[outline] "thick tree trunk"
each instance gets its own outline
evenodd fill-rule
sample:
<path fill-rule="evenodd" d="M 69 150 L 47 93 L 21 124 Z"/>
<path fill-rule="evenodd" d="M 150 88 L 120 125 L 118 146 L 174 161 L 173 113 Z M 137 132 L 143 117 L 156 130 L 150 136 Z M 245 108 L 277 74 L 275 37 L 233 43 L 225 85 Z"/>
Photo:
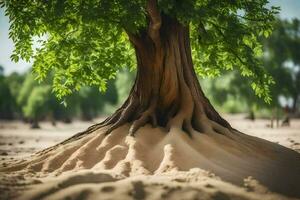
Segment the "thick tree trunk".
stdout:
<path fill-rule="evenodd" d="M 94 125 L 87 130 L 74 136 L 70 140 L 94 131 L 100 127 L 107 126 L 107 134 L 126 123 L 132 123 L 129 133 L 132 135 L 141 127 L 150 122 L 154 126 L 166 127 L 167 132 L 172 125 L 181 128 L 188 134 L 194 130 L 201 132 L 214 132 L 221 133 L 231 128 L 228 122 L 221 117 L 213 107 L 205 96 L 198 82 L 193 66 L 189 36 L 189 27 L 183 25 L 167 16 L 163 15 L 159 34 L 155 37 L 145 30 L 138 35 L 128 34 L 131 41 L 135 49 L 137 61 L 137 74 L 135 82 L 129 96 L 125 102 L 113 115 L 109 117 L 102 123 Z"/>

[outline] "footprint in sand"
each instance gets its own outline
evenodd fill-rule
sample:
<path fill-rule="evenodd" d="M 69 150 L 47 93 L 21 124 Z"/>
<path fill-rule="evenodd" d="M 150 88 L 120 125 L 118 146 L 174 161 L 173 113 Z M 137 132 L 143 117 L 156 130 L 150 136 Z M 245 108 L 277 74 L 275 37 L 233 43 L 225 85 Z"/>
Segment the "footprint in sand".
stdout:
<path fill-rule="evenodd" d="M 113 192 L 115 189 L 115 187 L 111 186 L 105 186 L 101 188 L 101 191 L 104 192 Z"/>

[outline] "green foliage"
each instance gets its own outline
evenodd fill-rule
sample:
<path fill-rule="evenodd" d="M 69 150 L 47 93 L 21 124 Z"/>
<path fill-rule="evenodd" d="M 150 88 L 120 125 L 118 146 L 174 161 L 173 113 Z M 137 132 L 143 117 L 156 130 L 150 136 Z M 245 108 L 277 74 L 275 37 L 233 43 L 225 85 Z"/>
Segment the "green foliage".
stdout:
<path fill-rule="evenodd" d="M 13 73 L 7 76 L 4 76 L 4 70 L 0 65 L 0 119 L 24 119 L 37 122 L 42 119 L 49 119 L 54 120 L 69 121 L 75 118 L 79 118 L 89 120 L 102 114 L 105 112 L 105 106 L 109 106 L 114 107 L 119 102 L 118 97 L 119 96 L 114 79 L 107 82 L 107 93 L 100 93 L 97 87 L 84 87 L 80 89 L 78 93 L 74 93 L 66 97 L 67 106 L 57 99 L 51 91 L 52 82 L 52 77 L 48 76 L 43 83 L 36 82 L 31 71 L 24 74 Z M 121 88 L 127 86 L 128 80 L 126 83 L 117 87 Z"/>
<path fill-rule="evenodd" d="M 277 97 L 281 95 L 293 99 L 293 108 L 295 111 L 297 102 L 299 100 L 300 90 L 300 58 L 300 23 L 299 19 L 294 19 L 291 21 L 285 21 L 277 20 L 275 27 L 275 30 L 270 39 L 264 41 L 266 49 L 266 51 L 268 54 L 264 60 L 267 69 L 276 81 L 275 87 L 272 88 L 273 95 Z"/>
<path fill-rule="evenodd" d="M 90 30 L 96 33 L 89 33 L 88 30 L 82 30 L 79 36 L 70 37 L 66 39 L 59 37 L 52 37 L 48 41 L 35 57 L 36 62 L 33 67 L 34 71 L 38 74 L 38 79 L 42 80 L 47 76 L 48 72 L 52 71 L 54 76 L 53 81 L 53 90 L 59 98 L 69 95 L 73 92 L 73 88 L 78 91 L 83 85 L 94 85 L 98 86 L 100 91 L 106 91 L 106 84 L 108 80 L 114 78 L 118 69 L 127 65 L 130 65 L 130 57 L 131 51 L 125 42 L 126 38 L 121 32 L 110 31 L 106 31 L 92 27 L 90 27 Z M 91 38 L 91 34 L 95 34 L 95 38 Z M 106 61 L 110 59 L 110 63 Z"/>
<path fill-rule="evenodd" d="M 27 100 L 36 83 L 35 83 L 33 75 L 30 73 L 29 72 L 26 76 L 25 81 L 24 81 L 19 93 L 18 98 L 17 96 L 17 101 L 18 105 L 22 107 L 23 106 L 27 103 Z"/>
<path fill-rule="evenodd" d="M 24 118 L 28 120 L 33 120 L 36 122 L 41 119 L 46 119 L 68 121 L 75 118 L 80 118 L 89 120 L 104 113 L 104 106 L 108 104 L 112 106 L 117 104 L 118 100 L 118 95 L 115 82 L 112 80 L 108 81 L 106 93 L 100 93 L 97 87 L 84 87 L 80 89 L 78 93 L 74 93 L 65 98 L 67 105 L 65 106 L 62 102 L 57 99 L 51 91 L 52 81 L 52 76 L 47 77 L 43 83 L 39 83 L 35 81 L 34 76 L 31 71 L 22 75 L 14 73 L 8 76 L 4 76 L 0 65 L 0 118 L 10 119 L 15 118 Z"/>
<path fill-rule="evenodd" d="M 203 85 L 206 92 L 216 105 L 218 105 L 226 111 L 233 111 L 230 107 L 225 106 L 231 104 L 227 102 L 234 102 L 235 108 L 240 107 L 240 111 L 247 112 L 250 110 L 259 110 L 261 113 L 263 108 L 266 115 L 268 110 L 272 109 L 275 107 L 280 107 L 279 97 L 284 97 L 287 99 L 293 99 L 293 108 L 295 112 L 300 93 L 300 64 L 298 55 L 300 51 L 300 25 L 299 20 L 295 19 L 291 21 L 276 20 L 273 33 L 268 39 L 263 39 L 264 49 L 264 56 L 260 58 L 260 60 L 268 74 L 272 76 L 275 82 L 275 83 L 270 89 L 270 93 L 273 98 L 271 103 L 267 105 L 260 99 L 255 96 L 253 92 L 249 87 L 252 81 L 244 77 L 238 76 L 238 71 L 234 70 L 230 72 L 225 73 L 222 77 L 218 77 L 211 80 L 207 80 Z M 240 102 L 246 103 L 248 108 L 243 108 Z"/>
<path fill-rule="evenodd" d="M 2 3 L 6 8 L 6 13 L 11 20 L 10 35 L 16 46 L 12 59 L 17 61 L 20 57 L 27 60 L 34 58 L 34 70 L 38 75 L 39 80 L 44 80 L 48 73 L 53 73 L 53 90 L 60 99 L 85 85 L 97 85 L 101 90 L 105 90 L 105 85 L 109 79 L 114 78 L 119 69 L 124 66 L 129 67 L 134 65 L 133 52 L 125 32 L 138 33 L 146 29 L 149 22 L 146 12 L 146 0 L 133 1 L 117 0 L 88 0 L 84 1 L 74 0 L 38 0 L 34 1 L 22 0 L 6 0 Z M 221 74 L 225 70 L 238 69 L 242 75 L 250 78 L 252 87 L 257 95 L 263 97 L 266 102 L 270 102 L 269 86 L 273 81 L 263 68 L 258 58 L 262 54 L 261 46 L 258 41 L 258 37 L 266 37 L 270 35 L 275 14 L 279 9 L 274 7 L 270 9 L 266 9 L 267 0 L 244 0 L 228 1 L 206 0 L 158 0 L 159 9 L 163 13 L 177 19 L 182 23 L 190 25 L 192 52 L 197 73 L 202 76 L 215 76 Z M 41 48 L 36 51 L 32 48 L 33 38 L 45 36 L 46 40 L 41 43 Z"/>
<path fill-rule="evenodd" d="M 9 87 L 14 99 L 16 100 L 19 95 L 19 93 L 21 89 L 22 85 L 24 81 L 24 75 L 21 75 L 15 72 L 13 72 L 13 73 L 5 77 L 7 84 L 8 82 Z"/>
<path fill-rule="evenodd" d="M 270 103 L 270 91 L 269 86 L 274 83 L 272 77 L 266 73 L 259 59 L 262 54 L 262 47 L 259 41 L 259 37 L 266 37 L 270 35 L 274 19 L 274 14 L 277 13 L 278 8 L 273 8 L 269 10 L 265 8 L 266 1 L 230 1 L 225 3 L 225 1 L 206 1 L 205 5 L 211 9 L 206 10 L 202 8 L 202 12 L 199 17 L 200 21 L 193 21 L 191 35 L 192 41 L 194 61 L 196 65 L 196 71 L 201 76 L 217 76 L 227 70 L 238 69 L 241 75 L 249 78 L 251 82 L 251 86 L 259 97 L 263 97 L 266 102 Z"/>
<path fill-rule="evenodd" d="M 122 105 L 128 96 L 132 87 L 134 83 L 134 80 L 136 72 L 135 71 L 131 71 L 127 69 L 123 69 L 117 76 L 116 81 L 116 87 L 119 89 L 117 90 L 118 96 L 118 103 L 116 103 L 120 106 Z"/>
<path fill-rule="evenodd" d="M 78 91 L 83 85 L 97 85 L 102 92 L 106 89 L 106 84 L 108 80 L 114 78 L 118 69 L 124 66 L 132 66 L 132 50 L 129 45 L 126 35 L 122 31 L 121 27 L 126 24 L 127 29 L 133 31 L 144 24 L 145 18 L 140 1 L 135 1 L 130 4 L 125 1 L 122 2 L 124 6 L 120 6 L 113 1 L 33 1 L 20 0 L 16 1 L 4 1 L 6 8 L 6 13 L 9 17 L 11 22 L 10 33 L 10 37 L 15 43 L 15 50 L 11 60 L 18 61 L 20 57 L 26 60 L 33 58 L 35 60 L 33 68 L 37 75 L 38 80 L 44 80 L 48 73 L 53 73 L 53 91 L 61 98 L 72 93 L 74 89 Z M 46 35 L 46 40 L 40 42 L 41 48 L 37 49 L 36 51 L 32 49 L 32 41 L 35 36 L 40 37 Z"/>
<path fill-rule="evenodd" d="M 252 99 L 263 101 L 257 98 L 254 94 L 254 92 L 249 86 L 247 82 L 244 84 L 240 82 L 240 85 L 231 83 L 235 78 L 242 79 L 242 77 L 238 76 L 238 72 L 235 70 L 233 71 L 226 72 L 223 76 L 219 77 L 215 77 L 206 79 L 200 79 L 201 84 L 204 91 L 207 96 L 210 100 L 213 105 L 221 112 L 228 113 L 239 113 L 248 112 L 249 104 L 249 100 Z"/>
<path fill-rule="evenodd" d="M 12 95 L 8 84 L 3 74 L 3 69 L 1 65 L 0 68 L 0 119 L 9 119 L 13 118 L 14 110 L 14 99 Z"/>
<path fill-rule="evenodd" d="M 261 0 L 253 1 L 249 0 L 227 1 L 223 1 L 207 0 L 203 1 L 187 0 L 188 1 L 161 0 L 162 10 L 168 14 L 179 19 L 184 23 L 190 24 L 192 52 L 196 72 L 203 77 L 207 76 L 212 77 L 217 76 L 227 70 L 238 69 L 241 75 L 250 78 L 252 87 L 256 95 L 263 98 L 268 104 L 271 100 L 269 86 L 274 83 L 272 77 L 266 73 L 259 59 L 262 54 L 262 47 L 259 41 L 259 37 L 268 37 L 271 33 L 275 15 L 279 10 L 276 6 L 269 9 L 265 7 L 267 0 Z"/>
<path fill-rule="evenodd" d="M 27 119 L 36 120 L 36 121 L 40 118 L 44 117 L 49 110 L 50 109 L 49 105 L 49 101 L 51 97 L 51 87 L 45 84 L 37 84 L 32 73 L 28 72 L 30 73 L 25 74 L 25 79 L 21 86 L 17 96 L 16 97 L 17 104 L 20 108 L 22 113 L 22 116 L 26 118 Z"/>
<path fill-rule="evenodd" d="M 36 86 L 32 91 L 29 96 L 26 104 L 23 108 L 24 116 L 30 119 L 37 119 L 44 115 L 47 111 L 47 102 L 49 99 L 49 94 L 51 90 L 51 88 L 46 86 Z"/>
<path fill-rule="evenodd" d="M 17 96 L 18 98 L 20 88 L 21 88 L 24 77 L 23 76 L 16 73 L 13 73 L 8 76 L 4 76 L 4 70 L 0 65 L 0 118 L 3 119 L 12 119 L 16 117 L 20 117 L 21 109 L 19 105 L 18 107 L 17 100 Z"/>
<path fill-rule="evenodd" d="M 117 92 L 114 82 L 110 81 L 108 84 L 108 88 L 106 94 L 100 93 L 98 89 L 94 87 L 83 87 L 79 92 L 78 99 L 79 101 L 79 105 L 81 112 L 82 119 L 86 120 L 90 120 L 100 114 L 102 114 L 99 112 L 104 110 L 103 109 L 104 105 L 108 103 L 113 105 L 117 103 L 118 99 Z"/>

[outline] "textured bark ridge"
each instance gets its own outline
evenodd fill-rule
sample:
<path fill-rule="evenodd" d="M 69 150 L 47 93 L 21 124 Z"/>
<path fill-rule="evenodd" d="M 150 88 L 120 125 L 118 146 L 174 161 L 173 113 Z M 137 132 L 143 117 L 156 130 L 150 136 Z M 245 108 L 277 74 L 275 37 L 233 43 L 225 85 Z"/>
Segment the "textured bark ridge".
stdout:
<path fill-rule="evenodd" d="M 204 95 L 198 82 L 194 71 L 192 62 L 188 28 L 167 17 L 163 17 L 162 24 L 159 37 L 154 39 L 146 33 L 141 33 L 141 36 L 131 36 L 136 52 L 138 67 L 137 77 L 135 83 L 127 100 L 121 108 L 112 116 L 105 121 L 102 125 L 110 125 L 108 132 L 128 122 L 133 122 L 129 133 L 134 134 L 136 130 L 147 123 L 151 123 L 154 126 L 159 126 L 168 128 L 172 125 L 181 126 L 187 133 L 194 129 L 202 133 L 209 128 L 214 128 L 207 126 L 207 121 L 211 120 L 227 128 L 231 127 L 215 110 Z"/>
<path fill-rule="evenodd" d="M 129 96 L 125 102 L 113 115 L 109 117 L 103 122 L 90 127 L 87 131 L 80 133 L 69 139 L 71 140 L 94 131 L 100 127 L 107 126 L 108 128 L 106 133 L 108 134 L 115 129 L 127 123 L 132 123 L 129 134 L 133 135 L 138 129 L 148 123 L 155 126 L 165 127 L 167 131 L 173 126 L 180 127 L 189 135 L 192 131 L 205 132 L 216 132 L 221 134 L 225 131 L 229 131 L 231 127 L 227 121 L 223 119 L 213 107 L 203 93 L 198 81 L 193 67 L 189 37 L 189 27 L 183 25 L 167 16 L 163 15 L 157 24 L 149 27 L 158 29 L 155 33 L 146 30 L 138 35 L 128 34 L 131 41 L 135 49 L 137 60 L 137 74 L 135 82 Z"/>

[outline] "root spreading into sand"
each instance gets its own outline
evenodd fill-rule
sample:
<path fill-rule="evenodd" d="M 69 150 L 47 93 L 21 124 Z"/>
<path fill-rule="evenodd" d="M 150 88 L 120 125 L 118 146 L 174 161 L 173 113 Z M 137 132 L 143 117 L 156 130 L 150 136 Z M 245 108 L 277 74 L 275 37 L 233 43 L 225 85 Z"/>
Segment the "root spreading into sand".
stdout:
<path fill-rule="evenodd" d="M 274 143 L 240 133 L 236 131 L 231 135 L 211 134 L 192 132 L 190 137 L 180 129 L 173 127 L 167 132 L 160 128 L 153 128 L 148 125 L 139 129 L 135 137 L 127 135 L 131 124 L 126 124 L 105 136 L 105 128 L 100 129 L 78 140 L 73 141 L 66 144 L 57 146 L 53 149 L 40 152 L 32 156 L 29 161 L 22 162 L 3 170 L 12 173 L 20 172 L 39 179 L 43 184 L 33 185 L 20 199 L 63 199 L 69 197 L 76 199 L 96 199 L 97 195 L 101 194 L 103 198 L 108 194 L 115 193 L 124 199 L 129 198 L 142 199 L 146 197 L 150 199 L 164 198 L 171 199 L 175 196 L 187 199 L 208 196 L 203 199 L 217 199 L 214 195 L 226 195 L 220 199 L 266 199 L 283 199 L 284 197 L 270 192 L 279 193 L 290 196 L 300 196 L 300 157 L 298 153 Z M 214 190 L 217 184 L 221 190 Z M 246 186 L 242 189 L 236 185 Z"/>

